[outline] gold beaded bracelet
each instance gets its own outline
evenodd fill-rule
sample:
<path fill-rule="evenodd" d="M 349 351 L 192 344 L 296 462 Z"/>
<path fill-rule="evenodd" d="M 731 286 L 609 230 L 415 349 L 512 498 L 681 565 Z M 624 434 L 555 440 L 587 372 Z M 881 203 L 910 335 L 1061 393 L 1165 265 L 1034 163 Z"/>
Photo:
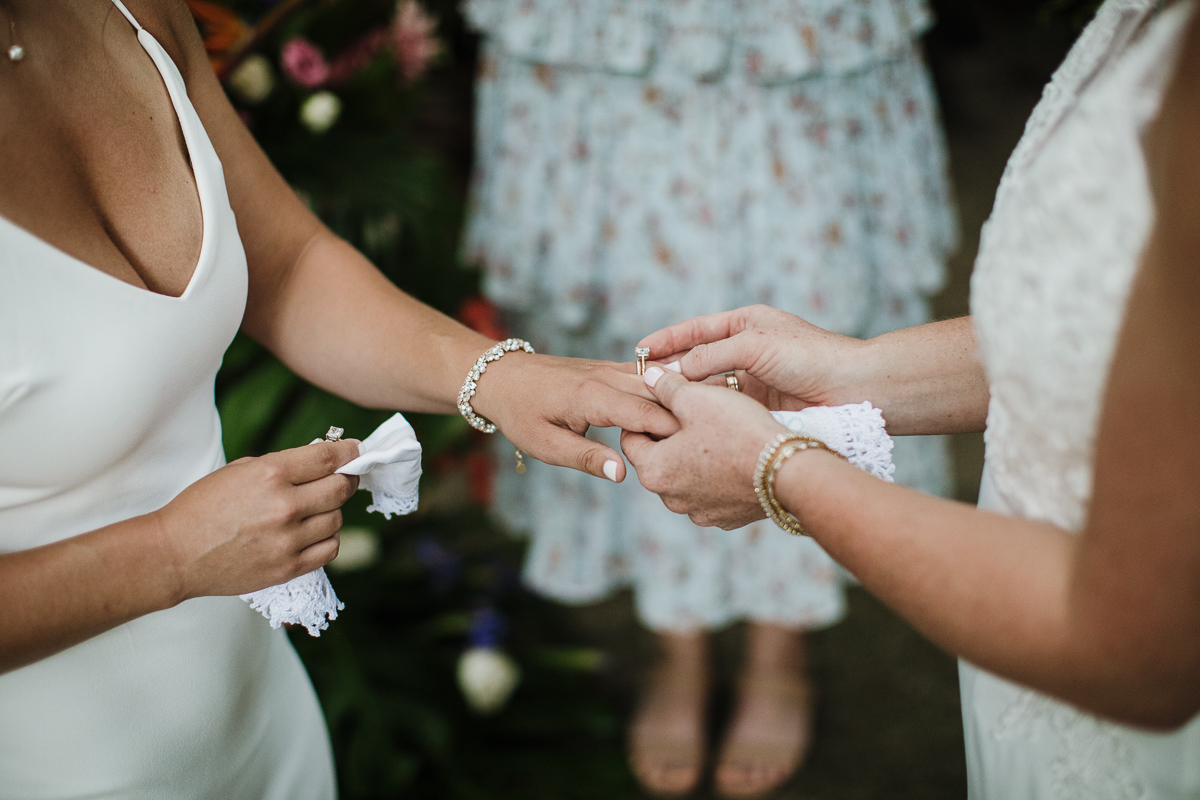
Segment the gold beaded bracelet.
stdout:
<path fill-rule="evenodd" d="M 778 469 L 786 459 L 798 452 L 809 449 L 822 449 L 846 460 L 845 456 L 818 439 L 790 432 L 778 435 L 765 446 L 760 454 L 754 476 L 754 489 L 761 505 L 768 518 L 783 530 L 793 535 L 808 536 L 808 532 L 796 517 L 786 510 L 777 500 L 775 492 L 775 477 Z"/>

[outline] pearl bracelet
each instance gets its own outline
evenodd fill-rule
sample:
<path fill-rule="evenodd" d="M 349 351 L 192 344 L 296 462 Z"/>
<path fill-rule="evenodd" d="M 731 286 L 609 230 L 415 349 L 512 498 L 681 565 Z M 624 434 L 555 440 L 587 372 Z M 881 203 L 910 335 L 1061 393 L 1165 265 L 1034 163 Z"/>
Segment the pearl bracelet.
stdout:
<path fill-rule="evenodd" d="M 477 385 L 489 362 L 498 360 L 507 353 L 520 350 L 530 354 L 535 354 L 534 348 L 524 339 L 510 338 L 491 347 L 481 355 L 469 373 L 459 394 L 457 407 L 462 415 L 473 428 L 488 434 L 496 433 L 496 425 L 480 415 L 476 414 L 470 402 L 477 390 Z"/>
<path fill-rule="evenodd" d="M 801 536 L 809 536 L 808 532 L 796 517 L 786 510 L 778 501 L 775 494 L 775 477 L 778 469 L 786 459 L 798 452 L 808 449 L 822 449 L 846 460 L 844 455 L 831 448 L 823 442 L 815 438 L 789 432 L 780 434 L 769 442 L 763 449 L 758 460 L 754 476 L 754 490 L 767 517 L 783 530 L 791 534 Z"/>

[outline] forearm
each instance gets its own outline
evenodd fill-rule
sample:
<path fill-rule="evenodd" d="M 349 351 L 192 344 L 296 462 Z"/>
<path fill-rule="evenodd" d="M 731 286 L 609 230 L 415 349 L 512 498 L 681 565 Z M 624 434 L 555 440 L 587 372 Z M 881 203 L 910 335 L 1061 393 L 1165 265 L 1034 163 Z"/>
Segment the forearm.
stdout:
<path fill-rule="evenodd" d="M 1170 709 L 1174 698 L 1154 673 L 1128 651 L 1115 652 L 1089 631 L 1094 629 L 1097 605 L 1074 586 L 1081 538 L 1045 523 L 1006 517 L 881 482 L 824 453 L 811 452 L 789 458 L 776 476 L 781 503 L 798 514 L 815 539 L 870 590 L 939 646 L 991 672 L 1066 700 L 1089 710 L 1127 721 L 1155 725 L 1175 722 Z"/>
<path fill-rule="evenodd" d="M 977 356 L 973 325 L 970 316 L 912 327 L 879 336 L 867 341 L 855 362 L 847 365 L 846 402 L 859 402 L 865 399 L 883 410 L 889 433 L 896 435 L 955 433 L 983 430 L 986 421 L 989 393 L 986 377 Z"/>
<path fill-rule="evenodd" d="M 0 644 L 0 674 L 32 663 L 145 614 L 173 606 L 181 600 L 178 577 L 165 556 L 155 515 L 147 515 L 45 546 L 0 556 Z"/>
<path fill-rule="evenodd" d="M 253 313 L 248 311 L 245 329 L 275 353 L 301 377 L 364 406 L 436 413 L 455 413 L 458 392 L 473 363 L 494 342 L 403 293 L 349 245 L 321 228 L 301 251 L 290 269 L 282 273 L 276 285 L 260 289 L 259 298 L 252 295 Z"/>

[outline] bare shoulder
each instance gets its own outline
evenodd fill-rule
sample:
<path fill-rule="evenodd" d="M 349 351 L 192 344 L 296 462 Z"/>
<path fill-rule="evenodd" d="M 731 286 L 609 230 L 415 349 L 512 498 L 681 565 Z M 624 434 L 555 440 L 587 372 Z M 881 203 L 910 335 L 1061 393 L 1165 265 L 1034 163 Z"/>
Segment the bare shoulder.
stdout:
<path fill-rule="evenodd" d="M 196 24 L 184 0 L 123 0 L 126 6 L 143 27 L 149 31 L 168 53 L 190 85 L 199 66 L 208 67 L 208 62 Z"/>

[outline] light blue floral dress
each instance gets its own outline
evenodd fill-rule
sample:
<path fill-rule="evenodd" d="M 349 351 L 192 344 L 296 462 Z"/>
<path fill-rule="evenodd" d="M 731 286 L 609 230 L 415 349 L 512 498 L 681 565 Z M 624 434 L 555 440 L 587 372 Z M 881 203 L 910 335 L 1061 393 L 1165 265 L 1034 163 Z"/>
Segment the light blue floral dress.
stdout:
<path fill-rule="evenodd" d="M 690 317 L 761 302 L 796 313 L 826 329 L 863 337 L 929 320 L 928 297 L 939 289 L 956 230 L 936 101 L 916 40 L 932 21 L 923 0 L 468 0 L 466 13 L 485 38 L 477 91 L 477 152 L 465 252 L 486 270 L 486 291 L 511 317 L 514 335 L 526 337 L 543 353 L 630 361 L 636 341 L 651 331 Z M 733 532 L 698 528 L 630 480 L 621 486 L 537 464 L 520 477 L 510 470 L 511 448 L 502 462 L 497 511 L 510 525 L 533 535 L 524 578 L 535 590 L 567 602 L 587 602 L 632 583 L 641 619 L 653 629 L 713 628 L 741 618 L 808 629 L 835 622 L 845 610 L 838 568 L 816 545 L 761 522 Z M 934 438 L 897 441 L 897 481 L 943 494 L 949 483 L 944 443 Z"/>

